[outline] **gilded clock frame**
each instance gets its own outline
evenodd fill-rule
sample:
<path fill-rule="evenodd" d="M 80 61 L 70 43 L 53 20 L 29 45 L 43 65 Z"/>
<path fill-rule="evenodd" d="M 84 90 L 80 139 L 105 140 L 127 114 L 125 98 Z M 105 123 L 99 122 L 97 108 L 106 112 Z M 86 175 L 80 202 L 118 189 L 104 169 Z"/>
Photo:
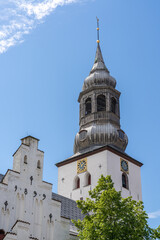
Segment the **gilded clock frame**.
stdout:
<path fill-rule="evenodd" d="M 77 161 L 77 174 L 79 174 L 87 171 L 87 158 L 84 158 Z M 79 165 L 81 162 L 85 162 L 85 166 L 84 169 L 81 170 L 79 167 Z"/>
<path fill-rule="evenodd" d="M 129 174 L 129 166 L 128 161 L 122 158 L 120 158 L 120 169 L 121 171 L 126 173 Z M 125 161 L 126 162 L 128 166 L 128 170 L 126 171 L 122 168 L 121 163 L 123 161 Z"/>

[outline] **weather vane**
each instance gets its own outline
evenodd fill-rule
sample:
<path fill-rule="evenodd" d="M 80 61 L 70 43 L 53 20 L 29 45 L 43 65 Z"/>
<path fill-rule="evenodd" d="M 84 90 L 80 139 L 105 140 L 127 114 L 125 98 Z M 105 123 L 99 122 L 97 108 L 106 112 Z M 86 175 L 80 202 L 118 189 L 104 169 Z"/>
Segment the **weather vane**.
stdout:
<path fill-rule="evenodd" d="M 98 17 L 96 17 L 97 21 L 97 43 L 100 43 L 99 36 L 99 21 Z"/>

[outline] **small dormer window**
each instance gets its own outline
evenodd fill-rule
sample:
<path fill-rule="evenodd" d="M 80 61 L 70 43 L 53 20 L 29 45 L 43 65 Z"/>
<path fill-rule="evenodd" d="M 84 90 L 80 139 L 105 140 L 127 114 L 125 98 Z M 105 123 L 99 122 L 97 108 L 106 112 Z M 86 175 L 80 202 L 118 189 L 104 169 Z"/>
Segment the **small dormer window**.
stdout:
<path fill-rule="evenodd" d="M 87 115 L 91 113 L 91 107 L 92 109 L 91 104 L 91 98 L 87 98 L 85 102 L 85 115 Z"/>
<path fill-rule="evenodd" d="M 24 158 L 24 164 L 27 164 L 27 155 L 25 155 Z"/>
<path fill-rule="evenodd" d="M 97 99 L 97 112 L 102 111 L 106 111 L 106 99 L 104 95 L 102 94 L 98 96 Z"/>
<path fill-rule="evenodd" d="M 37 168 L 40 169 L 41 169 L 41 164 L 39 159 L 37 163 Z"/>

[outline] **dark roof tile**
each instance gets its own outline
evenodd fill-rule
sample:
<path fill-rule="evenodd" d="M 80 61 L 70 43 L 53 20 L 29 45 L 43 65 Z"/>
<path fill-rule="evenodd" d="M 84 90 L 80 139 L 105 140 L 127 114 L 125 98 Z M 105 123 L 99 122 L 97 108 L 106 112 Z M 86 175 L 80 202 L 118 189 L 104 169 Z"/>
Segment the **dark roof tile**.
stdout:
<path fill-rule="evenodd" d="M 0 182 L 1 182 L 4 176 L 5 175 L 0 174 Z"/>
<path fill-rule="evenodd" d="M 80 219 L 83 220 L 84 216 L 81 212 L 81 210 L 77 207 L 77 203 L 73 200 L 60 195 L 55 193 L 52 193 L 52 198 L 53 200 L 57 200 L 61 202 L 61 216 L 67 218 L 71 219 L 76 220 Z"/>

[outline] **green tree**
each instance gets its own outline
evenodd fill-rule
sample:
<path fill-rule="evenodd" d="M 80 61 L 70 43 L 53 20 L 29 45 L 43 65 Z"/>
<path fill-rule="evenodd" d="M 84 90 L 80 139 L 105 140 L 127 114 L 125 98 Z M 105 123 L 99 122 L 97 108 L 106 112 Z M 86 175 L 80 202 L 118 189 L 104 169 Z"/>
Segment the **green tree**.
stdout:
<path fill-rule="evenodd" d="M 147 221 L 148 217 L 144 209 L 142 201 L 137 202 L 130 197 L 124 198 L 121 197 L 121 192 L 117 192 L 114 187 L 113 183 L 110 176 L 104 177 L 102 174 L 97 185 L 92 191 L 88 191 L 91 199 L 87 198 L 85 202 L 84 200 L 77 201 L 77 205 L 82 211 L 85 216 L 83 220 L 73 221 L 73 222 L 78 229 L 79 233 L 78 235 L 80 240 L 143 240 L 160 239 L 160 227 L 156 229 L 149 228 Z"/>

